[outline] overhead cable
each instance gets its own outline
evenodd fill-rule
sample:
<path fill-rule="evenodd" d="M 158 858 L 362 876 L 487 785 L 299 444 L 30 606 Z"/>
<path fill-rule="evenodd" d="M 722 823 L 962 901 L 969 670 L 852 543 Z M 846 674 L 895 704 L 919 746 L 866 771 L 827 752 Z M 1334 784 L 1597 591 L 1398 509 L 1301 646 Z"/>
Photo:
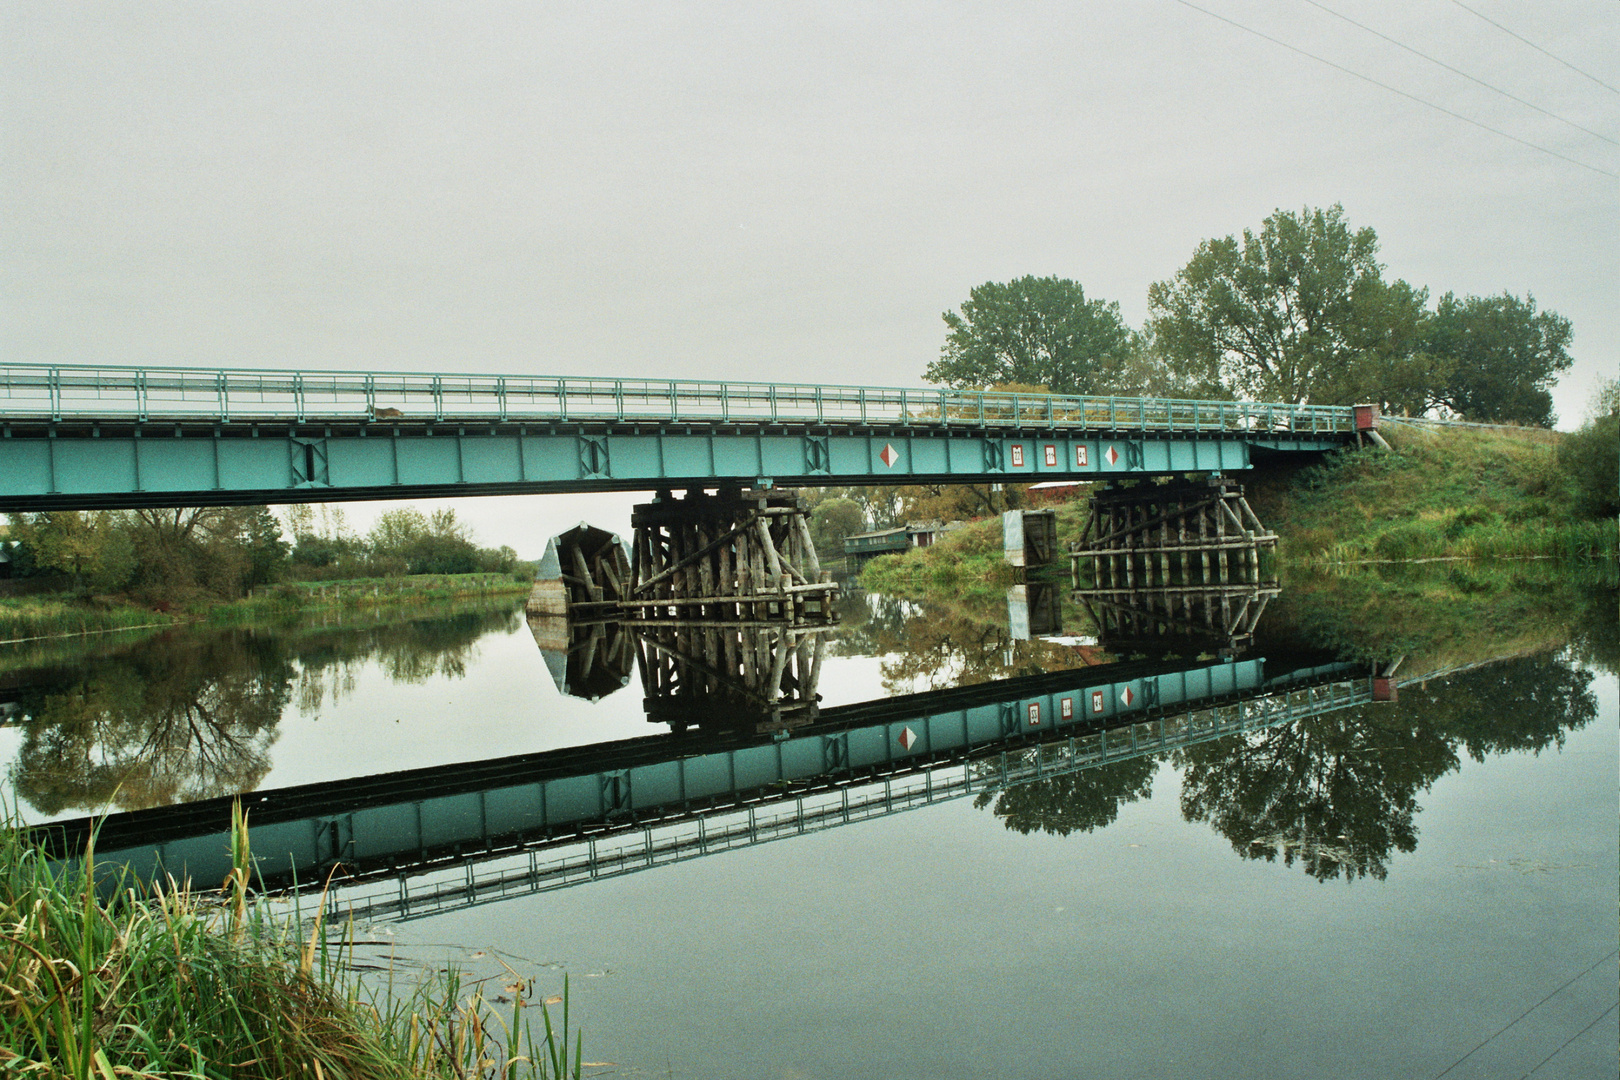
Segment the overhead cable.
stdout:
<path fill-rule="evenodd" d="M 1448 64 L 1314 0 L 1302 1 L 1432 63 L 1518 103 L 1613 145 L 1620 146 L 1620 142 L 1599 132 L 1594 131 Z"/>
<path fill-rule="evenodd" d="M 1620 90 L 1525 38 L 1458 0 L 1452 0 L 1453 3 L 1523 43 L 1612 92 L 1620 94 Z"/>
<path fill-rule="evenodd" d="M 1415 102 L 1429 107 L 1476 127 L 1508 139 L 1519 144 L 1612 179 L 1620 179 L 1620 174 L 1587 163 L 1518 137 L 1423 98 L 1385 83 L 1235 21 L 1225 16 L 1194 4 L 1187 0 L 1176 0 L 1176 2 L 1282 47 Z"/>

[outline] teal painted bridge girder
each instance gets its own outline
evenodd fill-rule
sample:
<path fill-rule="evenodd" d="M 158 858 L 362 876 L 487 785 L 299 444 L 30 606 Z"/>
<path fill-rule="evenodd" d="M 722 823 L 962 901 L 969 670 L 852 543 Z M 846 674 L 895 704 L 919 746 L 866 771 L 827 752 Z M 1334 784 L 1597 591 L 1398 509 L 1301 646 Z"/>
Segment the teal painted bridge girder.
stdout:
<path fill-rule="evenodd" d="M 0 511 L 76 508 L 389 499 L 504 493 L 633 490 L 770 481 L 779 485 L 941 482 L 1011 482 L 1248 469 L 1253 448 L 1322 452 L 1355 437 L 1351 408 L 904 389 L 673 381 L 9 366 L 0 367 Z"/>

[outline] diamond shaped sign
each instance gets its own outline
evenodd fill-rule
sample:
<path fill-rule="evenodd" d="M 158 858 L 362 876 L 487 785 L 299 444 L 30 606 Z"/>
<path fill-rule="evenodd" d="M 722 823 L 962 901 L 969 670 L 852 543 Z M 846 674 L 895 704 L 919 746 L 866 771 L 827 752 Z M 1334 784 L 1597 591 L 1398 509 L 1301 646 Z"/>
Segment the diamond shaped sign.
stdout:
<path fill-rule="evenodd" d="M 1119 455 L 1114 447 L 1110 445 L 1105 452 L 1104 457 L 1110 466 L 1116 464 L 1119 459 Z"/>
<path fill-rule="evenodd" d="M 918 740 L 918 735 L 908 726 L 901 731 L 898 740 L 904 750 L 908 751 L 915 745 Z"/>
<path fill-rule="evenodd" d="M 884 448 L 879 455 L 880 460 L 888 467 L 892 468 L 899 458 L 899 454 L 891 444 L 886 444 Z"/>
<path fill-rule="evenodd" d="M 1134 703 L 1135 696 L 1131 688 L 1128 686 L 1123 690 L 1122 699 L 1124 704 L 1128 707 Z"/>

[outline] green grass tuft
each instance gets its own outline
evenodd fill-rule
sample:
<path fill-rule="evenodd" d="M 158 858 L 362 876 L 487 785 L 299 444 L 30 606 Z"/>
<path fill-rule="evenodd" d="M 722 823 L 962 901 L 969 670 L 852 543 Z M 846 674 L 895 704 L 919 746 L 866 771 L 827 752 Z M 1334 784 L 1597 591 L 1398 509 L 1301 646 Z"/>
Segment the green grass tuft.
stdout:
<path fill-rule="evenodd" d="M 352 929 L 337 938 L 251 895 L 247 822 L 238 812 L 233 838 L 234 868 L 218 894 L 168 884 L 149 893 L 117 869 L 96 865 L 90 851 L 83 860 L 54 865 L 10 823 L 0 829 L 0 1073 L 47 1078 L 180 1077 L 285 1078 L 578 1077 L 582 1065 L 578 1038 L 570 1063 L 566 988 L 559 1025 L 541 1003 L 537 1033 L 520 986 L 508 1018 L 454 972 L 399 990 L 393 980 L 361 979 L 354 970 Z"/>

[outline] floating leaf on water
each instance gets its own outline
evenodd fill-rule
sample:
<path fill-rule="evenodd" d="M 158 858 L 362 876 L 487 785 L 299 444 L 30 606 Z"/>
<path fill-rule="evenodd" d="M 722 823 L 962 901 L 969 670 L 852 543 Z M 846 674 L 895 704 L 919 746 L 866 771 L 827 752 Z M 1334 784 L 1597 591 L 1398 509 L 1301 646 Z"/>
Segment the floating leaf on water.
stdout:
<path fill-rule="evenodd" d="M 486 952 L 482 950 L 471 952 L 471 959 L 479 959 L 483 958 L 487 955 Z"/>
<path fill-rule="evenodd" d="M 563 999 L 561 995 L 553 995 L 543 1000 L 542 1004 L 549 1005 L 560 1004 Z"/>

